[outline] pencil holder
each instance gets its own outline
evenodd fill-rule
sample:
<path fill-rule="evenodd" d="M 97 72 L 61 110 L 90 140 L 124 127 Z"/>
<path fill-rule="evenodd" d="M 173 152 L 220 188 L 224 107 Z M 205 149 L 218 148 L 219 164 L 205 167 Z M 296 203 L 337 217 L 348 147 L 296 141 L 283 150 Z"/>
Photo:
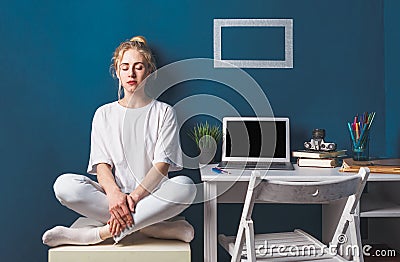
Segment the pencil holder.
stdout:
<path fill-rule="evenodd" d="M 369 159 L 369 143 L 370 141 L 369 132 L 365 134 L 364 135 L 362 138 L 355 142 L 352 139 L 352 146 L 353 160 L 358 161 L 368 161 Z"/>
<path fill-rule="evenodd" d="M 346 123 L 350 134 L 351 140 L 351 145 L 353 156 L 353 160 L 358 161 L 364 161 L 369 160 L 369 144 L 370 136 L 369 138 L 370 129 L 376 113 L 374 112 L 370 113 L 366 112 L 360 115 L 357 114 L 354 118 L 354 121 Z"/>

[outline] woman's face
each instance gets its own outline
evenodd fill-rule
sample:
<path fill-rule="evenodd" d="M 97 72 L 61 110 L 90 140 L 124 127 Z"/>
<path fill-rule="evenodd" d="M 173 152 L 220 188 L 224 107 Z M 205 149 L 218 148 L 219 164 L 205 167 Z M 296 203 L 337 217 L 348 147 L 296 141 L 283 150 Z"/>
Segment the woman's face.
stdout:
<path fill-rule="evenodd" d="M 148 72 L 145 59 L 142 54 L 140 54 L 137 50 L 133 49 L 128 49 L 123 55 L 121 61 L 119 65 L 119 78 L 123 87 L 125 92 L 132 93 L 136 90 L 140 83 L 148 76 Z"/>

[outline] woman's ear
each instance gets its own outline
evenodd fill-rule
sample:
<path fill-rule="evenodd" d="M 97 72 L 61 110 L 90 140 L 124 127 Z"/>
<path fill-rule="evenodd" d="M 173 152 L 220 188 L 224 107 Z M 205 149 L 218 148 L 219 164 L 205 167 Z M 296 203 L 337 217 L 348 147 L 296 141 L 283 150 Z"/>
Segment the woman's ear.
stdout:
<path fill-rule="evenodd" d="M 120 78 L 120 71 L 118 65 L 117 68 L 115 72 L 115 74 L 118 80 L 121 81 Z"/>
<path fill-rule="evenodd" d="M 115 75 L 120 82 L 120 70 L 119 59 L 116 59 L 115 63 L 114 64 L 115 71 Z"/>
<path fill-rule="evenodd" d="M 146 64 L 146 78 L 148 76 L 152 73 L 151 70 L 151 66 L 148 64 Z"/>

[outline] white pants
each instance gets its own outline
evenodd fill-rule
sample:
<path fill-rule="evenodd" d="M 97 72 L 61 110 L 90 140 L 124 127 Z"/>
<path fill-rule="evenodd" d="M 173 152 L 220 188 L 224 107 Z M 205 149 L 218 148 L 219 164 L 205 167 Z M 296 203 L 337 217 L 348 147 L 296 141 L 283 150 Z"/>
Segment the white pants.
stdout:
<path fill-rule="evenodd" d="M 132 215 L 134 220 L 134 225 L 130 233 L 141 229 L 147 226 L 160 222 L 178 215 L 192 203 L 196 195 L 196 187 L 191 179 L 185 176 L 177 176 L 163 182 L 156 191 L 141 200 L 137 205 L 135 211 Z M 106 224 L 110 217 L 108 209 L 108 201 L 105 192 L 98 183 L 83 175 L 71 174 L 63 174 L 57 178 L 54 184 L 54 191 L 57 198 L 63 205 L 86 217 L 100 222 Z"/>

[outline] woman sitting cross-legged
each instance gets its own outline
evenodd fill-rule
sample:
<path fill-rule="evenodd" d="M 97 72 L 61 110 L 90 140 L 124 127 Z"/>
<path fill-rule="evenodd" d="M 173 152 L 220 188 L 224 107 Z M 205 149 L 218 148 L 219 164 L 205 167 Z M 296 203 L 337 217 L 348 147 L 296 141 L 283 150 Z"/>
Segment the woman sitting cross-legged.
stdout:
<path fill-rule="evenodd" d="M 97 176 L 98 183 L 85 176 L 74 174 L 64 174 L 57 178 L 54 187 L 56 197 L 63 205 L 92 220 L 97 221 L 98 225 L 79 228 L 57 226 L 45 232 L 43 236 L 43 243 L 49 246 L 68 244 L 84 245 L 98 243 L 113 236 L 116 243 L 127 235 L 139 230 L 146 235 L 159 238 L 174 239 L 190 242 L 195 234 L 193 228 L 186 220 L 166 221 L 180 213 L 192 203 L 196 194 L 196 187 L 191 179 L 185 176 L 178 176 L 168 179 L 168 172 L 182 169 L 182 155 L 179 140 L 179 131 L 174 110 L 171 106 L 148 97 L 145 91 L 145 79 L 156 70 L 154 59 L 151 51 L 143 37 L 135 37 L 128 41 L 122 42 L 114 52 L 112 68 L 119 81 L 118 101 L 103 105 L 97 109 L 93 118 L 91 137 L 91 149 L 88 172 Z"/>

